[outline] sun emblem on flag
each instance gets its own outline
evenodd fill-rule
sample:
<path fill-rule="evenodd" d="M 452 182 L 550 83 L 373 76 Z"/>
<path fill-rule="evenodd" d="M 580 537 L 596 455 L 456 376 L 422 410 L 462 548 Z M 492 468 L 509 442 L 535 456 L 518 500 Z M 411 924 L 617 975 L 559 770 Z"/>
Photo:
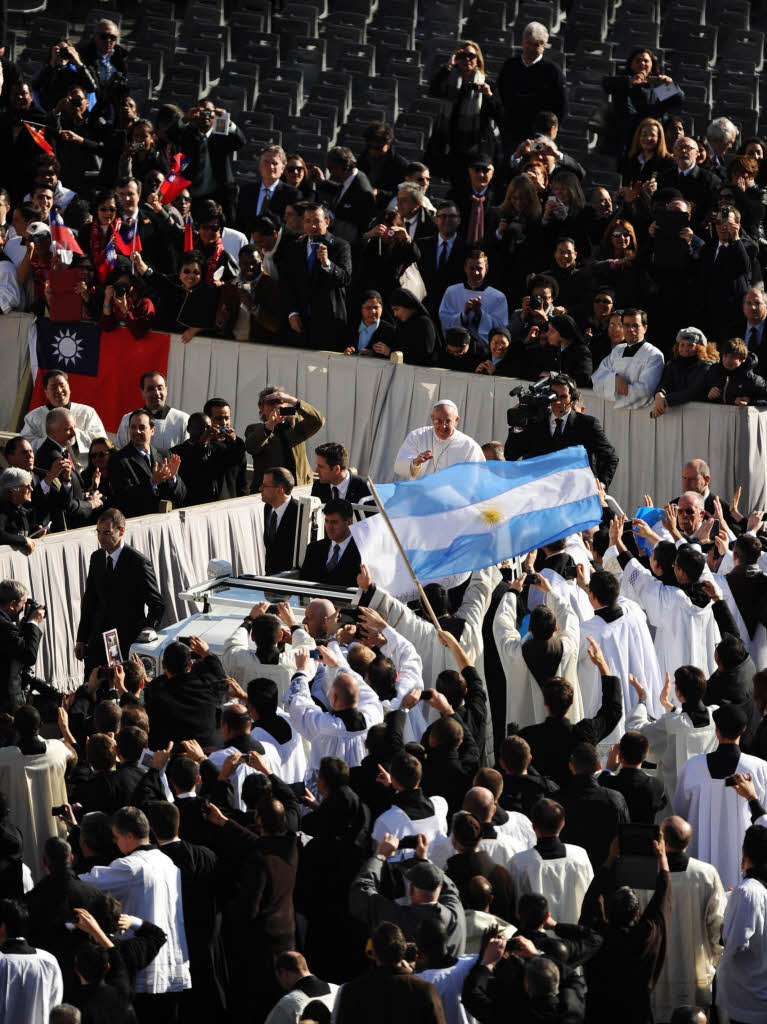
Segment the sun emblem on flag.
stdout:
<path fill-rule="evenodd" d="M 82 343 L 75 332 L 67 330 L 63 330 L 55 336 L 51 348 L 52 354 L 56 359 L 65 365 L 73 365 L 78 361 L 82 354 Z"/>
<path fill-rule="evenodd" d="M 491 528 L 497 528 L 504 524 L 507 517 L 503 509 L 489 503 L 485 503 L 477 507 L 477 513 L 484 524 Z"/>

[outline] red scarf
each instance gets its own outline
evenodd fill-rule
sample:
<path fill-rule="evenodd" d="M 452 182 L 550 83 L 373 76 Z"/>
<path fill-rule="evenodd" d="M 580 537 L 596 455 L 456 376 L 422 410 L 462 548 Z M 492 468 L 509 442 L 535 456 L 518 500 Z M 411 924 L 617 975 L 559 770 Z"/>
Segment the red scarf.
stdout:
<path fill-rule="evenodd" d="M 90 253 L 98 281 L 104 284 L 111 268 L 107 265 L 105 254 L 105 248 L 113 234 L 120 228 L 121 218 L 117 218 L 109 226 L 102 246 L 101 239 L 101 227 L 96 219 L 92 220 L 90 239 Z"/>
<path fill-rule="evenodd" d="M 214 274 L 217 268 L 218 262 L 224 249 L 220 235 L 213 247 L 212 254 L 208 261 L 207 266 L 205 279 L 207 284 L 211 284 L 214 279 Z"/>

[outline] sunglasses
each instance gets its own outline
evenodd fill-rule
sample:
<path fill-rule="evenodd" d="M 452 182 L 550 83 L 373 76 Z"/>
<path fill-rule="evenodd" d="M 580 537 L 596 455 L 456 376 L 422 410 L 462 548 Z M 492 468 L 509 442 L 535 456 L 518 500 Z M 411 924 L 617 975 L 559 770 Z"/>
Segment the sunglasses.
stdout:
<path fill-rule="evenodd" d="M 617 230 L 612 232 L 612 237 L 617 238 L 629 238 L 631 237 L 629 232 L 621 230 Z"/>
<path fill-rule="evenodd" d="M 296 165 L 288 165 L 286 168 L 286 173 L 303 173 L 303 167 Z"/>
<path fill-rule="evenodd" d="M 475 60 L 477 59 L 477 55 L 471 52 L 467 51 L 459 51 L 456 55 L 456 59 L 464 59 Z"/>
<path fill-rule="evenodd" d="M 209 223 L 205 224 L 200 224 L 198 230 L 203 231 L 209 231 L 213 232 L 219 229 L 218 223 Z"/>
<path fill-rule="evenodd" d="M 191 269 L 182 269 L 180 274 L 187 276 L 200 276 L 201 271 L 197 269 Z"/>
<path fill-rule="evenodd" d="M 483 165 L 478 165 L 471 168 L 480 173 L 490 173 L 490 167 Z"/>
<path fill-rule="evenodd" d="M 103 33 L 99 33 L 99 37 L 103 40 L 110 41 L 116 41 L 118 37 L 114 34 L 109 33 L 105 33 L 101 32 Z"/>

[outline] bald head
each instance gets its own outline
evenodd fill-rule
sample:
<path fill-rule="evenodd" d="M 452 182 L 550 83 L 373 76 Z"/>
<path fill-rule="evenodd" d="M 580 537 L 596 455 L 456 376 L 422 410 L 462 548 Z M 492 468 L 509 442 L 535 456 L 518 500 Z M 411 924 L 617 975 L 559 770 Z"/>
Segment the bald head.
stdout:
<path fill-rule="evenodd" d="M 359 698 L 359 684 L 356 678 L 349 672 L 338 672 L 334 679 L 330 690 L 329 699 L 334 710 L 345 710 L 356 706 Z"/>
<path fill-rule="evenodd" d="M 304 624 L 307 631 L 315 640 L 325 637 L 327 633 L 328 619 L 335 617 L 335 608 L 330 600 L 317 598 L 311 601 L 306 608 L 304 619 Z"/>
<path fill-rule="evenodd" d="M 489 822 L 493 815 L 495 807 L 495 801 L 492 793 L 488 789 L 476 786 L 470 789 L 466 794 L 463 803 L 463 809 L 476 817 L 481 824 Z"/>
<path fill-rule="evenodd" d="M 686 849 L 690 842 L 692 837 L 692 826 L 684 819 L 678 815 L 672 815 L 663 820 L 661 828 L 667 849 L 676 852 L 682 852 Z"/>
<path fill-rule="evenodd" d="M 466 899 L 466 909 L 472 910 L 485 911 L 489 910 L 493 895 L 493 889 L 491 884 L 484 876 L 478 875 L 471 878 L 467 886 Z"/>

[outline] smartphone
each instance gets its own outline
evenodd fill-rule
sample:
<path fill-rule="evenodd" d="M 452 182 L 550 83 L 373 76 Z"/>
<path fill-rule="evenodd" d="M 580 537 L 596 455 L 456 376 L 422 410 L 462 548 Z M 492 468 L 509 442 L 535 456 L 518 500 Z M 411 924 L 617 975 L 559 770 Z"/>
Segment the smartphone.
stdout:
<path fill-rule="evenodd" d="M 309 654 L 311 659 L 316 660 L 320 660 L 321 656 L 320 651 L 316 648 L 310 649 Z"/>
<path fill-rule="evenodd" d="M 432 699 L 433 695 L 433 689 L 424 689 L 419 697 L 419 701 L 428 701 Z"/>
<path fill-rule="evenodd" d="M 403 849 L 415 849 L 418 841 L 418 836 L 417 835 L 409 835 L 401 837 L 399 840 L 398 848 Z"/>
<path fill-rule="evenodd" d="M 540 583 L 541 579 L 540 575 L 534 572 L 527 575 L 526 582 L 532 585 L 536 585 Z"/>
<path fill-rule="evenodd" d="M 729 776 L 724 779 L 724 785 L 727 787 L 734 787 L 736 783 L 734 776 Z"/>

